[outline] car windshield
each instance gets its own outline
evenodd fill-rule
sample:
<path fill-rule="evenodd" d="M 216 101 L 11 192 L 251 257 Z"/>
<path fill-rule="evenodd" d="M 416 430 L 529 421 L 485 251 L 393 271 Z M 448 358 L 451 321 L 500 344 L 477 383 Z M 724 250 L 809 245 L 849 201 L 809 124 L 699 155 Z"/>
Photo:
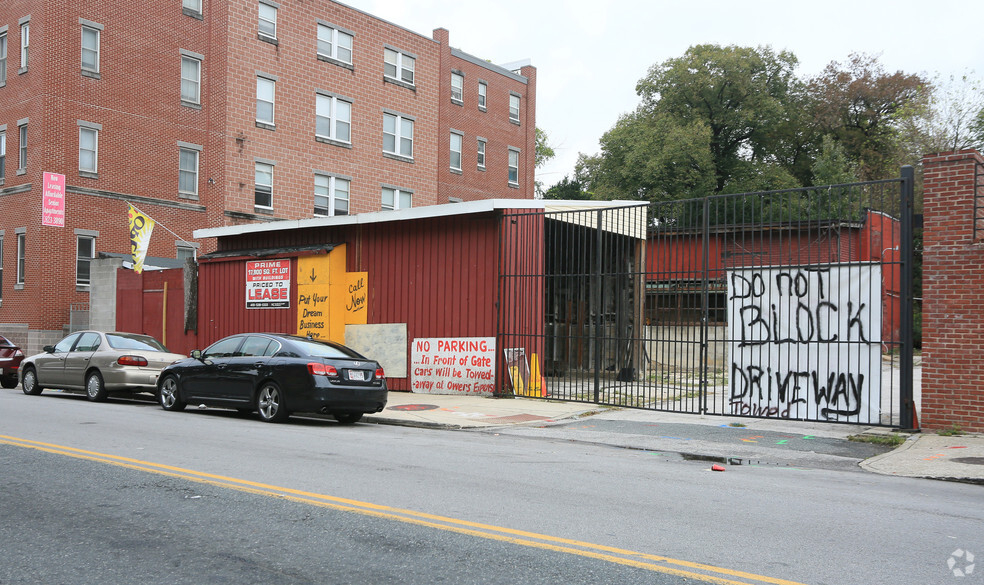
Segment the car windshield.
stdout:
<path fill-rule="evenodd" d="M 123 350 L 141 350 L 167 352 L 167 348 L 155 339 L 149 336 L 134 334 L 107 333 L 106 338 L 112 348 Z"/>
<path fill-rule="evenodd" d="M 312 357 L 342 358 L 355 359 L 366 359 L 364 356 L 344 346 L 319 341 L 315 340 L 291 337 L 290 339 L 297 347 L 301 352 Z"/>
<path fill-rule="evenodd" d="M 0 335 L 0 347 L 14 347 L 15 345 L 4 337 Z"/>

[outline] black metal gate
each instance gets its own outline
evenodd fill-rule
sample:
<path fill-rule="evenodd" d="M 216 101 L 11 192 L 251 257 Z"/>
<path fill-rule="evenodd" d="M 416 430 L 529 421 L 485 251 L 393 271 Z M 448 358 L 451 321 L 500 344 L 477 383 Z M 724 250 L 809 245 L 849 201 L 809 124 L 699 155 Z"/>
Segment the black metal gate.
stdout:
<path fill-rule="evenodd" d="M 505 358 L 504 392 L 605 405 L 691 413 L 913 427 L 912 379 L 912 169 L 906 167 L 899 179 L 668 202 L 643 208 L 624 205 L 512 212 L 503 215 L 503 249 L 500 263 L 498 344 Z"/>

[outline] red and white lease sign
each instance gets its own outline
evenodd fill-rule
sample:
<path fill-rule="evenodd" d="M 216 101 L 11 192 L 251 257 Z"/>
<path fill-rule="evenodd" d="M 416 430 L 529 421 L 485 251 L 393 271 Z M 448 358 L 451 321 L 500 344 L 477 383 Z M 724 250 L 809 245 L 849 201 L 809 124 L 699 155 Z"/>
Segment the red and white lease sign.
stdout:
<path fill-rule="evenodd" d="M 275 259 L 277 260 L 246 261 L 246 308 L 290 308 L 291 284 L 290 259 Z"/>

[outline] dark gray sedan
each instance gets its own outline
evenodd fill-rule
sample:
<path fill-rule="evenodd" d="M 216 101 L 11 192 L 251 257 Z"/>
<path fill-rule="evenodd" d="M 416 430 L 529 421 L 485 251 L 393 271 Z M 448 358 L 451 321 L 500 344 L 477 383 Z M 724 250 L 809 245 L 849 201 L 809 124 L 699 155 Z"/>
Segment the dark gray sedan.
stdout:
<path fill-rule="evenodd" d="M 384 408 L 388 396 L 383 367 L 342 344 L 289 335 L 246 333 L 223 338 L 202 351 L 194 350 L 191 357 L 168 366 L 161 373 L 158 394 L 161 406 L 168 411 L 182 410 L 189 404 L 258 412 L 261 421 L 282 422 L 293 412 L 331 414 L 339 423 L 350 424 L 360 420 L 365 413 L 379 412 Z"/>

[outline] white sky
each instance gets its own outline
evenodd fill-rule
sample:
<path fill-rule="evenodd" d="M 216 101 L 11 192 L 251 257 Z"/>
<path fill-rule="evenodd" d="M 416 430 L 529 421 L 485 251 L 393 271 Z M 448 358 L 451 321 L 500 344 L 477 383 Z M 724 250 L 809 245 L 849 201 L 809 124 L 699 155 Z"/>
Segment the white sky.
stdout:
<path fill-rule="evenodd" d="M 828 0 L 804 2 L 796 0 L 705 0 L 701 2 L 650 0 L 340 0 L 349 5 L 429 37 L 435 28 L 448 28 L 452 47 L 500 64 L 529 58 L 537 69 L 537 126 L 546 132 L 557 156 L 536 173 L 546 188 L 572 173 L 578 153 L 597 154 L 599 137 L 613 126 L 621 114 L 632 111 L 639 102 L 634 87 L 652 65 L 680 56 L 692 45 L 708 43 L 747 46 L 769 45 L 776 51 L 789 50 L 799 58 L 798 76 L 815 76 L 831 61 L 845 62 L 852 51 L 877 55 L 886 70 L 929 75 L 984 77 L 984 0 L 939 0 L 935 2 L 908 0 Z"/>

